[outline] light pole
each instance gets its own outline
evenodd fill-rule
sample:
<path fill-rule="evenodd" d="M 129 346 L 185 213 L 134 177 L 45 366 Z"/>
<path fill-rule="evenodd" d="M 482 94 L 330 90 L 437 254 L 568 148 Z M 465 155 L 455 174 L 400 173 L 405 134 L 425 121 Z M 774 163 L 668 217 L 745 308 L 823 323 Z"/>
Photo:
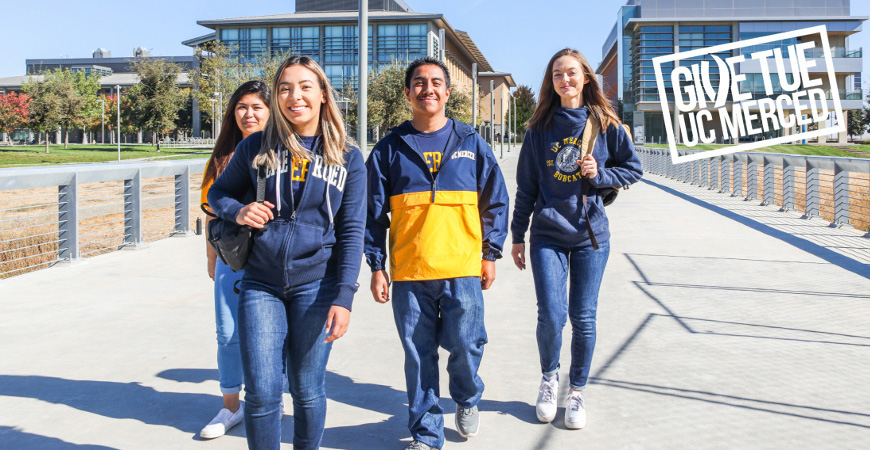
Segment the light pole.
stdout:
<path fill-rule="evenodd" d="M 220 114 L 223 109 L 223 96 L 221 91 L 217 91 L 219 92 L 214 92 L 214 95 L 218 96 L 218 104 L 216 113 Z M 223 124 L 219 123 L 216 126 L 216 134 L 219 134 L 221 130 L 222 125 Z"/>
<path fill-rule="evenodd" d="M 215 104 L 217 100 L 213 98 L 209 99 L 212 108 L 211 117 L 211 135 L 212 139 L 215 139 L 215 132 L 216 128 L 215 121 Z"/>
<path fill-rule="evenodd" d="M 359 0 L 359 18 L 358 22 L 359 40 L 359 62 L 358 79 L 359 91 L 358 114 L 358 133 L 357 138 L 361 151 L 367 152 L 367 101 L 368 94 L 367 90 L 368 68 L 368 0 Z"/>
<path fill-rule="evenodd" d="M 120 101 L 121 89 L 120 85 L 115 85 L 116 95 L 116 99 L 117 103 L 116 106 L 117 114 L 117 118 L 118 140 L 117 138 L 118 145 L 117 149 L 118 155 L 118 161 L 121 162 L 121 132 L 120 109 Z"/>
<path fill-rule="evenodd" d="M 516 105 L 516 97 L 512 97 L 513 107 L 513 131 L 515 137 L 516 135 L 517 118 Z"/>
<path fill-rule="evenodd" d="M 104 134 L 105 128 L 104 118 L 105 108 L 105 100 L 101 98 L 97 100 L 101 103 L 101 144 L 105 144 Z"/>
<path fill-rule="evenodd" d="M 494 80 L 490 80 L 490 125 L 490 148 L 494 147 L 495 132 L 494 121 Z"/>

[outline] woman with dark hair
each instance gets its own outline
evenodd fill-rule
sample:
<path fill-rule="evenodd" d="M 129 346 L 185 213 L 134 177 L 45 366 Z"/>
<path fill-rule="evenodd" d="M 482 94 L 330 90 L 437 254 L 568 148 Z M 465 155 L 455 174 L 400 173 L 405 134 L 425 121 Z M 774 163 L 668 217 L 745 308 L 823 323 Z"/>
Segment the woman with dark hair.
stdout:
<path fill-rule="evenodd" d="M 529 217 L 534 212 L 530 235 L 530 255 L 538 308 L 537 340 L 543 375 L 536 405 L 537 419 L 546 423 L 554 420 L 557 410 L 558 376 L 562 331 L 569 317 L 572 326 L 571 363 L 569 374 L 570 391 L 566 401 L 565 426 L 570 429 L 582 428 L 587 424 L 583 392 L 586 386 L 596 338 L 596 314 L 599 290 L 609 254 L 609 227 L 600 190 L 632 184 L 642 177 L 641 165 L 630 138 L 612 107 L 602 93 L 593 70 L 581 53 L 572 49 L 562 49 L 549 60 L 536 109 L 529 121 L 518 161 L 517 180 L 518 185 L 511 228 L 513 238 L 512 257 L 519 270 L 525 269 L 525 234 L 529 227 Z M 584 141 L 594 139 L 591 153 L 584 156 L 581 150 L 592 143 Z"/>
<path fill-rule="evenodd" d="M 232 427 L 240 422 L 244 416 L 244 410 L 239 399 L 243 378 L 237 321 L 238 295 L 234 291 L 235 284 L 242 278 L 243 271 L 234 272 L 225 264 L 218 260 L 214 250 L 207 243 L 208 274 L 214 281 L 214 289 L 218 350 L 218 363 L 220 386 L 223 397 L 223 407 L 211 422 L 201 430 L 200 436 L 209 439 L 222 436 Z M 221 124 L 221 130 L 203 176 L 202 191 L 202 208 L 208 213 L 207 193 L 215 180 L 222 174 L 240 142 L 255 132 L 262 131 L 268 119 L 271 97 L 269 87 L 261 81 L 249 81 L 240 86 L 231 96 Z M 207 216 L 207 222 L 212 218 Z"/>
<path fill-rule="evenodd" d="M 224 172 L 211 188 L 208 198 L 218 216 L 257 230 L 240 287 L 239 318 L 240 340 L 245 381 L 245 421 L 249 448 L 278 449 L 281 443 L 280 406 L 283 380 L 287 378 L 293 401 L 294 430 L 293 447 L 298 450 L 319 448 L 324 431 L 326 408 L 325 381 L 326 365 L 333 341 L 342 337 L 347 330 L 361 262 L 366 208 L 366 171 L 361 153 L 348 136 L 332 89 L 321 67 L 306 56 L 292 56 L 279 67 L 273 82 L 272 114 L 264 130 L 243 141 Z M 265 202 L 252 202 L 259 174 L 265 176 Z"/>

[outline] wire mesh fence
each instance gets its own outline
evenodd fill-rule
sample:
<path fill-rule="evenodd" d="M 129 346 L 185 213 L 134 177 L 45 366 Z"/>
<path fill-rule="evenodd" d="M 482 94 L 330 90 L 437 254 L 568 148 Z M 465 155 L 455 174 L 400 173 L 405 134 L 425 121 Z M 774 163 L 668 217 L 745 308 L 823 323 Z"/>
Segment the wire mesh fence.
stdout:
<path fill-rule="evenodd" d="M 870 160 L 865 159 L 756 153 L 737 153 L 673 165 L 670 150 L 642 147 L 637 147 L 645 171 L 737 196 L 767 204 L 780 206 L 782 210 L 794 210 L 802 212 L 808 218 L 819 217 L 837 226 L 849 225 L 863 231 L 870 231 Z M 690 154 L 698 152 L 681 150 L 680 155 Z"/>
<path fill-rule="evenodd" d="M 127 163 L 23 169 L 0 169 L 0 279 L 51 266 L 60 261 L 69 261 L 96 256 L 128 246 L 134 246 L 195 230 L 197 219 L 205 219 L 199 207 L 200 188 L 205 160 L 183 160 L 134 164 Z"/>

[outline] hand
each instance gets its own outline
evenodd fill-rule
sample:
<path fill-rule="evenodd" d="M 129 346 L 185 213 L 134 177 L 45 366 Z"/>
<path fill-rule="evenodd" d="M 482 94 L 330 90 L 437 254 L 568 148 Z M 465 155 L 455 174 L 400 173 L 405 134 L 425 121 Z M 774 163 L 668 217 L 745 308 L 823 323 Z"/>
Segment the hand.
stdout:
<path fill-rule="evenodd" d="M 511 253 L 512 258 L 515 264 L 520 270 L 524 270 L 526 267 L 524 250 L 525 248 L 524 243 L 520 243 L 516 244 L 513 244 L 512 248 Z"/>
<path fill-rule="evenodd" d="M 262 204 L 255 202 L 251 203 L 243 207 L 236 216 L 236 222 L 240 225 L 247 225 L 258 229 L 263 228 L 264 224 L 275 218 L 271 210 L 275 207 L 272 203 L 266 201 Z"/>
<path fill-rule="evenodd" d="M 348 328 L 350 316 L 350 311 L 346 308 L 333 305 L 329 311 L 325 329 L 328 335 L 323 343 L 330 343 L 342 337 L 346 332 Z"/>
<path fill-rule="evenodd" d="M 375 300 L 380 303 L 385 303 L 389 301 L 389 287 L 390 283 L 389 276 L 385 270 L 380 270 L 372 273 L 371 287 L 371 291 Z"/>
<path fill-rule="evenodd" d="M 482 290 L 486 290 L 489 289 L 495 280 L 495 262 L 487 260 L 482 260 L 481 285 Z"/>
<path fill-rule="evenodd" d="M 590 154 L 576 162 L 581 169 L 581 175 L 587 176 L 589 179 L 597 177 L 598 172 L 597 167 L 597 163 L 593 156 Z"/>
<path fill-rule="evenodd" d="M 209 277 L 213 280 L 215 279 L 215 272 L 217 256 L 213 251 L 208 254 L 208 261 L 207 265 Z"/>

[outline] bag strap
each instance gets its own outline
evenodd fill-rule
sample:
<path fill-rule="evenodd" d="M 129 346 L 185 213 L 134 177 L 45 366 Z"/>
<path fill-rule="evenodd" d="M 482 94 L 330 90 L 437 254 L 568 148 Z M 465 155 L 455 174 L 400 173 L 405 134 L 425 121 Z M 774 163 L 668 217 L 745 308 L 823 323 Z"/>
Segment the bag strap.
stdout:
<path fill-rule="evenodd" d="M 587 155 L 591 154 L 600 129 L 600 125 L 593 114 L 589 114 L 581 138 L 581 159 Z M 587 229 L 594 250 L 598 250 L 599 246 L 590 222 L 588 211 L 588 198 L 587 193 L 589 189 L 589 179 L 583 175 L 581 183 L 581 188 L 583 211 Z"/>
<path fill-rule="evenodd" d="M 256 202 L 263 203 L 265 199 L 266 181 L 266 168 L 262 166 L 258 167 L 257 191 L 256 198 Z"/>

